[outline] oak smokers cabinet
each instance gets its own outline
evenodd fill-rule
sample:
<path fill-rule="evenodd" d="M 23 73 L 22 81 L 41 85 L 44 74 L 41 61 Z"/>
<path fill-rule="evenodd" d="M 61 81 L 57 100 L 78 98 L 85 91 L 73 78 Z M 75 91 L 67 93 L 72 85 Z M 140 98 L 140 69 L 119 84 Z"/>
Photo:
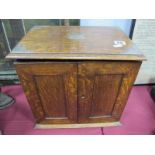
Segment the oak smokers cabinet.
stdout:
<path fill-rule="evenodd" d="M 38 27 L 34 27 L 19 43 L 7 57 L 9 59 L 16 59 L 16 69 L 30 106 L 36 119 L 37 127 L 87 127 L 117 125 L 119 121 L 127 100 L 131 89 L 144 57 L 136 48 L 129 38 L 120 30 L 116 28 L 102 27 L 93 27 L 59 26 L 40 26 Z"/>

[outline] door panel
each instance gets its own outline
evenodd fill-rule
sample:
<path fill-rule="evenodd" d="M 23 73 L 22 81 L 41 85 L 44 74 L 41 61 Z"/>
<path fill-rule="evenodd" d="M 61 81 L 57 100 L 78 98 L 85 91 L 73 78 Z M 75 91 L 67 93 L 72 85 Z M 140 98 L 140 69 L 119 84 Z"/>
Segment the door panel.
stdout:
<path fill-rule="evenodd" d="M 90 112 L 91 117 L 99 117 L 105 115 L 109 116 L 111 115 L 114 104 L 114 103 L 116 99 L 121 82 L 122 75 L 117 75 L 117 74 L 115 75 L 98 75 L 94 76 L 93 90 L 92 95 L 91 110 L 91 114 Z"/>
<path fill-rule="evenodd" d="M 75 123 L 77 120 L 77 66 L 76 64 L 64 63 L 48 63 L 44 64 L 40 63 L 36 64 L 29 63 L 31 64 L 18 64 L 16 65 L 17 71 L 22 83 L 24 89 L 33 112 L 37 119 L 37 122 L 42 123 L 52 123 L 56 124 L 61 123 Z"/>
<path fill-rule="evenodd" d="M 78 75 L 78 102 L 79 100 L 78 113 L 79 119 L 77 120 L 81 123 L 86 123 L 93 122 L 91 123 L 104 122 L 117 121 L 120 117 L 126 102 L 128 96 L 135 78 L 139 68 L 140 64 L 139 62 L 128 62 L 107 61 L 99 63 L 100 62 L 85 63 L 81 63 L 78 67 L 79 72 Z"/>
<path fill-rule="evenodd" d="M 45 112 L 46 118 L 59 117 L 67 117 L 66 110 L 66 101 L 63 77 L 63 75 L 53 75 L 49 76 L 35 76 L 36 85 L 38 90 L 38 93 L 40 97 L 42 104 L 43 107 Z"/>

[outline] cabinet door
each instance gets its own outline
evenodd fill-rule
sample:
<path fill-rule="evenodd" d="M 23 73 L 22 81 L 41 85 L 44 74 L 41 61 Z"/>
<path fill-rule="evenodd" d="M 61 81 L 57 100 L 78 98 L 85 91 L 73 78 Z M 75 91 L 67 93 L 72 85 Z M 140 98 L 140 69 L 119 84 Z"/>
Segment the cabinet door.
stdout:
<path fill-rule="evenodd" d="M 118 121 L 124 108 L 126 102 L 133 83 L 137 74 L 138 71 L 141 63 L 139 62 L 127 62 L 109 61 L 105 61 L 103 62 L 81 63 L 78 67 L 79 72 L 78 79 L 78 103 L 79 101 L 78 110 L 78 121 L 81 123 L 94 123 L 105 122 Z"/>
<path fill-rule="evenodd" d="M 39 63 L 35 62 L 34 64 L 32 63 L 26 63 L 16 64 L 16 68 L 23 87 L 33 113 L 35 117 L 37 122 L 44 124 L 45 122 L 45 124 L 74 123 L 77 121 L 77 66 L 76 64 L 66 63 Z"/>

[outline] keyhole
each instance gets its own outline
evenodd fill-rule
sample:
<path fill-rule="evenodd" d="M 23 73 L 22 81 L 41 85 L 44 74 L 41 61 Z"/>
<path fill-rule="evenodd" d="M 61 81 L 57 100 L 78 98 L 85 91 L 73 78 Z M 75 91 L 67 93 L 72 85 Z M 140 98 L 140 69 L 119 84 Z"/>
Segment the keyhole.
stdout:
<path fill-rule="evenodd" d="M 85 98 L 84 94 L 82 97 L 81 95 L 81 99 L 85 99 Z"/>

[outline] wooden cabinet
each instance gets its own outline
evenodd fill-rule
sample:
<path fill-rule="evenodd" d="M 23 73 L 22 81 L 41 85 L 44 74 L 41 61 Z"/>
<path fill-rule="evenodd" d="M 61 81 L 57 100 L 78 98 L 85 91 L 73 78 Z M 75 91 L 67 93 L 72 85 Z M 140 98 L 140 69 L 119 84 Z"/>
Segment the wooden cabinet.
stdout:
<path fill-rule="evenodd" d="M 93 123 L 110 122 L 119 121 L 122 112 L 130 90 L 140 66 L 141 63 L 137 62 L 132 62 L 105 61 L 101 62 L 76 62 L 72 63 L 54 62 L 55 63 L 48 62 L 44 63 L 40 62 L 18 63 L 16 65 L 16 69 L 21 81 L 31 107 L 38 123 L 49 124 L 57 124 L 80 123 Z"/>
<path fill-rule="evenodd" d="M 9 58 L 18 60 L 16 63 L 16 69 L 22 85 L 33 113 L 36 119 L 36 123 L 45 127 L 48 125 L 51 127 L 75 127 L 98 126 L 113 125 L 118 125 L 114 123 L 119 121 L 123 111 L 131 89 L 141 64 L 142 60 L 144 60 L 144 56 L 138 52 L 133 44 L 124 33 L 112 28 L 105 28 L 59 27 L 38 27 L 40 28 L 35 28 L 27 34 L 15 48 L 12 53 L 6 57 Z M 125 46 L 120 44 L 122 47 L 118 49 L 114 47 L 116 38 L 125 41 Z M 55 35 L 55 39 L 51 38 Z M 101 43 L 102 37 L 104 37 L 102 42 Z"/>

